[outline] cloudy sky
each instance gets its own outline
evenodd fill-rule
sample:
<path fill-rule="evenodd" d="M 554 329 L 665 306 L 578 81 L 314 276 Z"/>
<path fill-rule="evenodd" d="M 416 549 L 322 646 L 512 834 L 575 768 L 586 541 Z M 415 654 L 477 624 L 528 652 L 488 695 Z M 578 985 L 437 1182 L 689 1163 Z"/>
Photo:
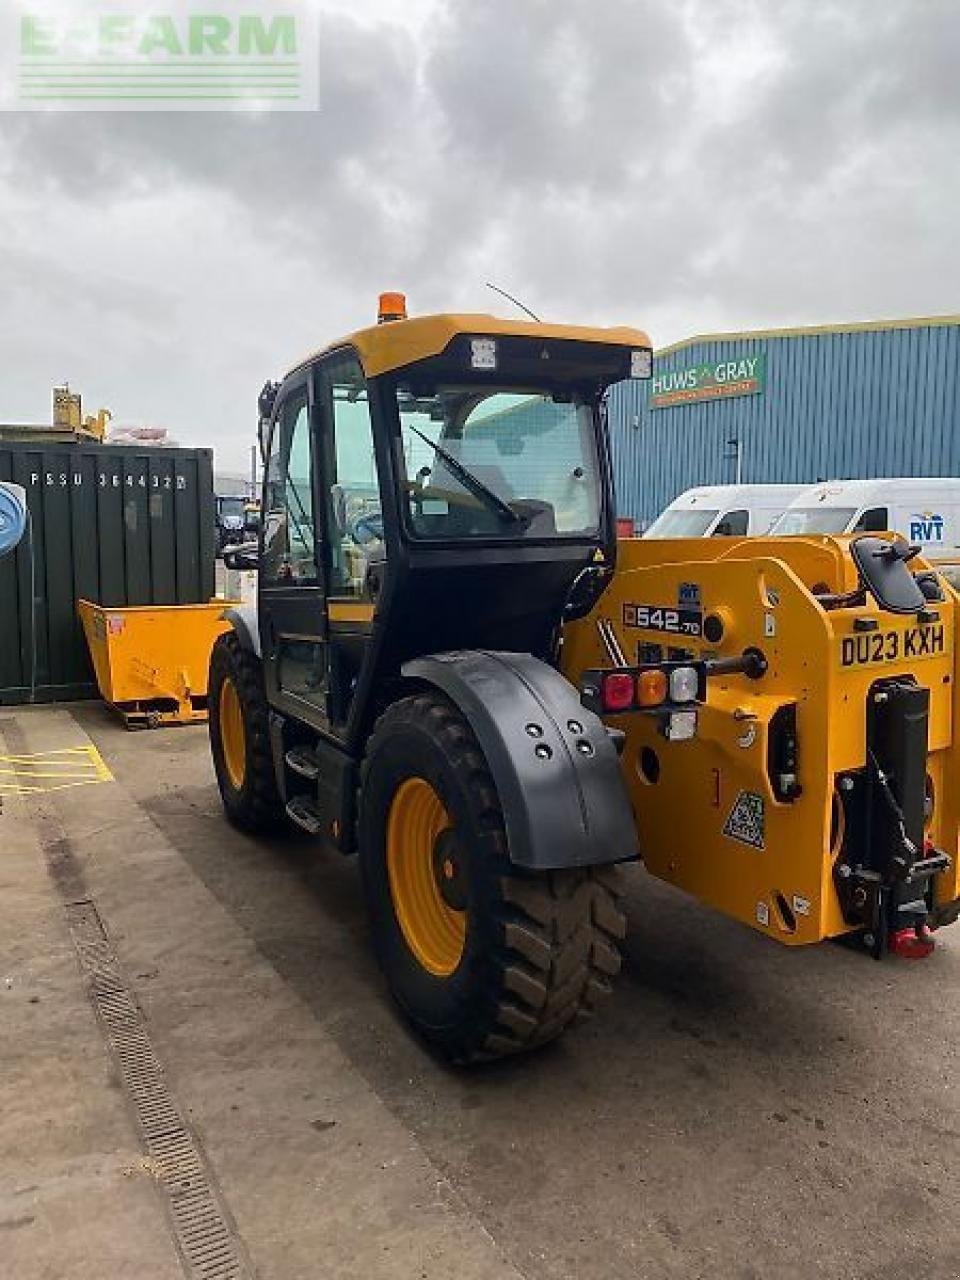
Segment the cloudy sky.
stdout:
<path fill-rule="evenodd" d="M 87 410 L 107 404 L 118 422 L 160 424 L 183 442 L 215 445 L 221 468 L 243 470 L 253 435 L 257 390 L 303 351 L 373 319 L 379 290 L 404 289 L 414 310 L 511 310 L 483 286 L 494 279 L 546 318 L 644 326 L 658 345 L 707 330 L 957 312 L 960 281 L 960 5 L 950 0 L 484 0 L 320 0 L 320 111 L 285 115 L 0 113 L 0 421 L 45 420 L 52 383 L 65 379 L 83 391 Z"/>

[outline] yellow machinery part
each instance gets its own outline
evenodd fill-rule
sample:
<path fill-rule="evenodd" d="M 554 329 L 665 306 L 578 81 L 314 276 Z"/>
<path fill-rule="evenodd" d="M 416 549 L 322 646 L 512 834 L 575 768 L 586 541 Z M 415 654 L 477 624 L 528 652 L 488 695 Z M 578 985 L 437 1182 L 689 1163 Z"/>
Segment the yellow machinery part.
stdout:
<path fill-rule="evenodd" d="M 927 768 L 935 800 L 928 836 L 955 859 L 952 868 L 934 877 L 938 904 L 960 896 L 957 863 L 960 797 L 948 780 L 958 777 L 960 758 L 953 727 L 958 722 L 957 597 L 952 591 L 935 607 L 937 642 L 919 652 L 916 618 L 881 612 L 870 598 L 864 606 L 826 610 L 815 600 L 812 588 L 839 594 L 856 589 L 858 580 L 846 539 L 819 537 L 778 539 L 630 540 L 619 543 L 617 574 L 591 616 L 564 628 L 563 670 L 577 684 L 584 669 L 612 666 L 595 624 L 607 618 L 629 663 L 637 663 L 640 645 L 676 646 L 701 657 L 732 657 L 753 646 L 765 654 L 770 668 L 759 681 L 733 674 L 709 679 L 695 739 L 679 742 L 665 740 L 658 716 L 632 712 L 607 718 L 627 734 L 621 764 L 634 809 L 643 859 L 650 872 L 788 945 L 810 943 L 849 932 L 832 882 L 833 865 L 839 846 L 836 782 L 839 774 L 866 766 L 867 695 L 876 680 L 908 673 L 931 691 Z M 790 802 L 776 799 L 768 772 L 767 751 L 771 722 L 779 707 L 796 704 L 801 794 Z M 635 625 L 643 606 L 671 610 L 682 600 L 696 600 L 704 618 L 714 615 L 724 627 L 719 643 Z"/>
<path fill-rule="evenodd" d="M 543 323 L 499 318 L 484 314 L 438 314 L 421 316 L 378 325 L 357 331 L 307 356 L 293 368 L 299 368 L 324 352 L 346 347 L 355 348 L 367 377 L 376 376 L 442 353 L 452 340 L 463 333 L 497 337 L 530 337 L 545 340 L 562 340 L 614 344 L 637 349 L 649 349 L 651 345 L 648 335 L 642 331 L 626 327 L 605 328 Z"/>
<path fill-rule="evenodd" d="M 246 776 L 246 733 L 241 702 L 233 679 L 225 678 L 221 686 L 219 701 L 219 722 L 224 761 L 230 782 L 235 791 L 240 791 L 243 787 Z"/>
<path fill-rule="evenodd" d="M 440 891 L 438 879 L 445 869 L 435 867 L 434 852 L 438 835 L 453 825 L 446 809 L 433 787 L 421 777 L 411 777 L 402 782 L 392 800 L 387 823 L 386 856 L 389 885 L 395 913 L 406 943 L 422 967 L 436 977 L 449 977 L 460 964 L 466 939 L 466 913 L 447 904 Z"/>
<path fill-rule="evenodd" d="M 215 639 L 231 625 L 223 619 L 225 601 L 191 605 L 108 608 L 80 599 L 78 607 L 102 698 L 122 713 L 128 725 L 203 722 L 207 717 L 207 686 L 210 655 Z"/>

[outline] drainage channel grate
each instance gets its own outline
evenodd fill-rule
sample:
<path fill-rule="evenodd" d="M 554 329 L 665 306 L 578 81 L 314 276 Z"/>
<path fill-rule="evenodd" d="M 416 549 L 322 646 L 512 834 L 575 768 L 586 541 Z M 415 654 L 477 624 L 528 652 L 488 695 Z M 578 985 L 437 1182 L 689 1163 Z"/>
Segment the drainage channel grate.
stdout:
<path fill-rule="evenodd" d="M 186 1273 L 193 1280 L 246 1280 L 252 1274 L 216 1194 L 197 1143 L 178 1110 L 148 1036 L 142 1012 L 123 979 L 117 959 L 93 902 L 83 901 L 66 905 L 69 926 L 83 971 L 89 980 L 92 999 L 109 1043 L 117 1059 L 123 1083 L 132 1102 L 144 1145 L 156 1178 L 166 1194 L 175 1235 Z"/>

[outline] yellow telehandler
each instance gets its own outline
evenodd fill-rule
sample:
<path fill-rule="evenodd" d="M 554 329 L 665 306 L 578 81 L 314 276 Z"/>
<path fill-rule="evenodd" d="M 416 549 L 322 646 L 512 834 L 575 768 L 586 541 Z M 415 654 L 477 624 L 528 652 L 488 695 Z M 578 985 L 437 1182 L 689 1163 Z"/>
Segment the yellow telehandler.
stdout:
<path fill-rule="evenodd" d="M 403 295 L 382 295 L 379 322 L 306 357 L 259 397 L 265 473 L 258 545 L 226 553 L 233 568 L 258 567 L 257 606 L 231 609 L 211 657 L 209 694 L 212 755 L 227 817 L 245 830 L 269 831 L 291 822 L 359 859 L 374 943 L 391 991 L 414 1027 L 448 1057 L 462 1063 L 536 1047 L 595 1009 L 616 976 L 625 924 L 618 895 L 618 865 L 642 856 L 651 871 L 788 944 L 850 933 L 874 952 L 924 953 L 932 928 L 957 917 L 957 801 L 952 792 L 956 597 L 899 542 L 886 538 L 617 544 L 605 406 L 611 384 L 652 375 L 651 345 L 645 333 L 458 315 L 407 318 Z"/>
<path fill-rule="evenodd" d="M 960 751 L 955 740 L 957 597 L 906 543 L 889 535 L 854 538 L 810 537 L 627 541 L 619 545 L 616 575 L 590 617 L 566 628 L 562 669 L 585 688 L 589 705 L 625 734 L 621 769 L 631 800 L 646 869 L 781 942 L 795 946 L 848 935 L 878 958 L 887 950 L 918 957 L 932 950 L 931 929 L 955 921 L 960 907 L 956 854 L 960 816 Z M 704 676 L 689 711 L 643 713 L 645 687 L 661 692 L 663 678 L 688 691 L 672 664 L 693 662 Z"/>

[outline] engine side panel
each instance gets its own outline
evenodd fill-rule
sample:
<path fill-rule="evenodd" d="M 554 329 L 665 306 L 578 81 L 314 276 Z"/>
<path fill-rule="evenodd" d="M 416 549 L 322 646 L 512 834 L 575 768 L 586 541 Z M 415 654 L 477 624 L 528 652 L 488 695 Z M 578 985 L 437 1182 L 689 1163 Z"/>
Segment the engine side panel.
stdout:
<path fill-rule="evenodd" d="M 595 623 L 608 618 L 629 661 L 680 650 L 697 657 L 731 657 L 750 647 L 762 651 L 769 665 L 761 679 L 729 674 L 709 679 L 706 703 L 699 708 L 697 736 L 688 741 L 667 741 L 658 716 L 633 712 L 607 718 L 627 734 L 621 764 L 636 818 L 642 857 L 650 871 L 766 934 L 793 946 L 851 931 L 834 887 L 833 870 L 846 836 L 839 797 L 846 778 L 867 770 L 868 704 L 878 680 L 905 676 L 930 692 L 926 769 L 936 799 L 925 837 L 953 857 L 952 867 L 933 878 L 937 904 L 952 902 L 960 892 L 957 874 L 958 815 L 954 789 L 943 785 L 960 764 L 954 743 L 957 598 L 948 590 L 927 621 L 884 613 L 874 604 L 828 610 L 816 601 L 812 588 L 840 593 L 855 589 L 858 580 L 843 539 L 747 539 L 703 544 L 634 541 L 623 545 L 615 579 L 591 616 L 566 628 L 562 668 L 573 683 L 586 668 L 609 666 Z"/>

